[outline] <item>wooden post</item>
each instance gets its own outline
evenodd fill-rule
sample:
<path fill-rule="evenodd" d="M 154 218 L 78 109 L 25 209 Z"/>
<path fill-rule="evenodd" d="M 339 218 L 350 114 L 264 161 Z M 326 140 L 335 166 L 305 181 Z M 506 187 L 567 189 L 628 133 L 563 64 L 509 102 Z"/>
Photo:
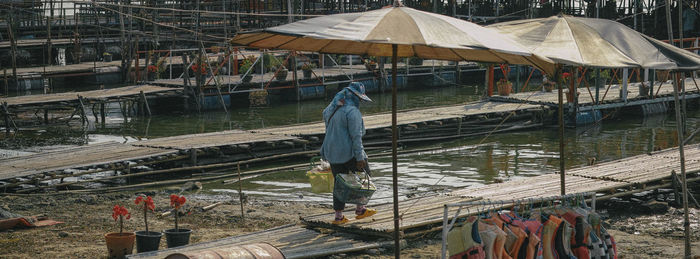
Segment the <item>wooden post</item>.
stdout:
<path fill-rule="evenodd" d="M 11 46 L 11 57 L 12 71 L 13 81 L 16 87 L 18 82 L 17 77 L 17 72 L 16 57 L 17 51 L 16 46 L 16 42 L 14 36 L 13 27 L 14 19 L 12 15 L 10 15 L 10 19 L 8 23 L 8 33 Z"/>
<path fill-rule="evenodd" d="M 140 95 L 143 103 L 145 107 L 146 115 L 148 115 L 150 117 L 152 115 L 151 110 L 146 97 L 143 91 L 140 91 Z"/>
<path fill-rule="evenodd" d="M 191 148 L 190 151 L 190 159 L 192 166 L 196 166 L 197 164 L 197 149 L 193 148 Z"/>
<path fill-rule="evenodd" d="M 120 29 L 121 56 L 122 81 L 122 82 L 126 82 L 129 75 L 130 62 L 131 62 L 130 58 L 126 58 L 131 56 L 127 51 L 127 44 L 125 32 L 124 18 L 123 11 L 123 3 L 118 6 Z"/>
<path fill-rule="evenodd" d="M 7 109 L 7 102 L 3 102 L 2 108 L 3 106 L 3 111 L 5 126 L 5 131 L 6 137 L 9 136 L 10 132 L 10 126 L 9 117 L 10 115 Z"/>
<path fill-rule="evenodd" d="M 600 83 L 600 68 L 596 68 L 595 70 L 596 74 L 595 79 L 595 93 L 596 91 L 595 98 L 595 104 L 599 104 Z"/>
<path fill-rule="evenodd" d="M 48 108 L 46 109 L 44 109 L 44 124 L 48 124 Z"/>
<path fill-rule="evenodd" d="M 292 51 L 289 53 L 293 56 L 291 57 L 292 63 L 292 71 L 294 90 L 295 88 L 296 98 L 297 102 L 299 102 L 301 98 L 300 90 L 298 80 L 298 76 L 296 52 Z"/>
<path fill-rule="evenodd" d="M 623 102 L 627 102 L 627 95 L 628 83 L 629 69 L 627 68 L 623 68 L 622 83 L 621 89 L 622 89 L 620 93 L 620 98 Z"/>
<path fill-rule="evenodd" d="M 487 84 L 487 96 L 489 96 L 489 97 L 493 95 L 494 85 L 494 65 L 492 64 L 488 66 L 487 73 L 487 79 L 488 77 Z"/>
<path fill-rule="evenodd" d="M 9 96 L 9 88 L 7 74 L 7 69 L 5 68 L 3 68 L 4 84 L 4 92 L 5 96 Z"/>
<path fill-rule="evenodd" d="M 81 119 L 81 123 L 84 125 L 88 120 L 87 115 L 86 117 L 86 112 L 82 96 L 78 96 L 79 106 L 80 104 Z"/>
<path fill-rule="evenodd" d="M 105 125 L 105 120 L 106 116 L 105 111 L 105 104 L 102 100 L 102 102 L 100 102 L 100 110 L 102 126 L 104 127 Z"/>
<path fill-rule="evenodd" d="M 47 61 L 47 65 L 52 65 L 52 42 L 51 44 L 52 31 L 51 33 L 53 16 L 54 14 L 53 1 L 49 0 L 51 1 L 48 1 L 50 6 L 50 14 L 47 18 L 47 44 L 46 42 L 47 48 L 47 52 L 48 56 Z"/>
<path fill-rule="evenodd" d="M 241 176 L 240 161 L 237 165 L 238 176 L 239 190 L 239 196 L 241 212 L 241 218 L 243 221 L 244 217 L 244 209 L 243 204 L 244 202 L 242 190 L 242 181 Z"/>
<path fill-rule="evenodd" d="M 151 61 L 152 51 L 150 50 L 149 49 L 146 53 L 146 59 L 144 63 L 144 81 L 149 81 L 149 74 L 148 67 Z"/>
<path fill-rule="evenodd" d="M 560 195 L 566 195 L 565 186 L 565 166 L 564 143 L 564 115 L 563 96 L 563 88 L 562 71 L 561 65 L 558 65 L 554 76 L 555 76 L 557 82 L 558 88 L 558 113 L 559 135 L 559 144 L 560 180 Z"/>
<path fill-rule="evenodd" d="M 135 57 L 135 68 L 134 66 L 135 75 L 136 79 L 135 82 L 140 82 L 140 70 L 139 64 L 140 56 L 138 52 L 139 50 L 139 39 L 138 35 L 136 35 L 136 39 L 134 43 L 135 44 L 135 48 L 134 53 L 136 54 Z"/>

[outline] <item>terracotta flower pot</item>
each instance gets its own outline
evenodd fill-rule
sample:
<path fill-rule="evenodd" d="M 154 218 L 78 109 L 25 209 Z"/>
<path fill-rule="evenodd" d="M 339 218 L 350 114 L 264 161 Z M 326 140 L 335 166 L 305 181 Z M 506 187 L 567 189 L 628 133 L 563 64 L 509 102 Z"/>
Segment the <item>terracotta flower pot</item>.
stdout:
<path fill-rule="evenodd" d="M 109 258 L 124 258 L 125 255 L 132 254 L 135 238 L 135 234 L 131 232 L 126 232 L 120 233 L 114 232 L 105 234 L 106 243 L 108 250 L 109 254 Z"/>
<path fill-rule="evenodd" d="M 512 83 L 508 82 L 509 83 L 498 84 L 497 88 L 499 96 L 507 96 L 511 93 L 512 89 Z"/>

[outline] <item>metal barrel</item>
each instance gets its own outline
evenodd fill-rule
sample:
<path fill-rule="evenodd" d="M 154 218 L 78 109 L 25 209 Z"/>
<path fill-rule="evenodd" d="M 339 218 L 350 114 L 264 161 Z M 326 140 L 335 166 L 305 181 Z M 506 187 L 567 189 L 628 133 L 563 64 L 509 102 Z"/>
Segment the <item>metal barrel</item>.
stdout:
<path fill-rule="evenodd" d="M 255 244 L 239 245 L 229 245 L 208 249 L 204 249 L 180 252 L 171 254 L 166 257 L 168 259 L 284 259 L 285 257 L 279 249 L 267 243 L 253 243 Z"/>

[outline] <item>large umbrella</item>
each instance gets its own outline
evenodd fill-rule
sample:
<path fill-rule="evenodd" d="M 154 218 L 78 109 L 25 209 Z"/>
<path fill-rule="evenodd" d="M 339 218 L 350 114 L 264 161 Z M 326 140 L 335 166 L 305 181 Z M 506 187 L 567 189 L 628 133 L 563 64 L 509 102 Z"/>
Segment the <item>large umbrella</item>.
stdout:
<path fill-rule="evenodd" d="M 586 18 L 559 15 L 547 18 L 523 20 L 500 23 L 489 26 L 509 36 L 527 47 L 534 53 L 548 57 L 560 64 L 583 66 L 604 67 L 638 67 L 669 70 L 700 70 L 700 56 L 693 53 L 655 39 L 631 29 L 624 25 L 614 21 L 602 19 Z M 687 186 L 684 153 L 684 138 L 678 93 L 677 80 L 674 80 L 674 96 L 677 128 L 679 132 L 678 136 L 683 195 L 685 238 L 685 256 L 689 258 L 690 253 L 687 198 Z M 560 86 L 559 91 L 560 156 L 563 156 L 563 148 L 562 99 Z M 563 159 L 560 159 L 560 167 L 563 183 L 564 177 L 564 168 Z M 673 38 L 670 20 L 667 20 L 669 38 Z M 666 13 L 670 18 L 670 1 L 666 1 L 667 6 Z M 562 195 L 565 186 L 562 182 Z"/>
<path fill-rule="evenodd" d="M 392 57 L 392 170 L 393 186 L 395 255 L 398 259 L 399 253 L 398 181 L 397 172 L 397 129 L 396 104 L 397 58 L 415 56 L 426 59 L 461 60 L 532 65 L 550 73 L 554 70 L 553 63 L 549 60 L 532 54 L 522 46 L 490 29 L 479 26 L 459 19 L 400 6 L 399 1 L 395 1 L 394 6 L 366 12 L 341 14 L 319 17 L 266 29 L 260 32 L 242 33 L 233 38 L 231 43 L 266 49 L 284 49 L 325 53 L 348 54 Z"/>
<path fill-rule="evenodd" d="M 548 57 L 558 63 L 564 65 L 617 68 L 622 67 L 638 67 L 671 70 L 695 70 L 700 69 L 700 56 L 666 43 L 659 41 L 612 20 L 576 17 L 565 15 L 559 15 L 546 18 L 521 20 L 499 23 L 488 26 L 510 37 L 536 54 Z"/>

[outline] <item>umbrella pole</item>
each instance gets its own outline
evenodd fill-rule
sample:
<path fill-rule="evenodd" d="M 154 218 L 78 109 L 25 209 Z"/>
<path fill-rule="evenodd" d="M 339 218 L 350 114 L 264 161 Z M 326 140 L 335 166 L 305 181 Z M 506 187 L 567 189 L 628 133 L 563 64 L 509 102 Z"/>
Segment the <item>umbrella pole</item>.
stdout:
<path fill-rule="evenodd" d="M 684 152 L 684 142 L 683 119 L 681 115 L 679 98 L 678 93 L 679 84 L 678 79 L 678 73 L 674 73 L 673 90 L 674 88 L 674 98 L 676 121 L 677 126 L 679 146 L 681 169 L 682 191 L 683 192 L 682 197 L 683 201 L 682 202 L 684 210 L 684 225 L 685 247 L 684 258 L 690 258 L 691 254 L 690 245 L 689 214 L 688 207 L 688 198 L 687 187 L 686 172 Z"/>
<path fill-rule="evenodd" d="M 556 79 L 558 87 L 558 110 L 559 132 L 559 148 L 560 158 L 559 156 L 560 164 L 560 185 L 561 195 L 565 195 L 565 166 L 564 143 L 564 125 L 563 108 L 564 110 L 563 101 L 563 92 L 562 67 L 558 65 L 555 74 Z"/>
<path fill-rule="evenodd" d="M 397 143 L 398 139 L 397 118 L 397 55 L 398 47 L 396 44 L 392 44 L 392 169 L 393 191 L 393 202 L 394 224 L 394 246 L 395 258 L 400 258 L 400 241 L 399 224 L 398 189 L 397 157 Z"/>

